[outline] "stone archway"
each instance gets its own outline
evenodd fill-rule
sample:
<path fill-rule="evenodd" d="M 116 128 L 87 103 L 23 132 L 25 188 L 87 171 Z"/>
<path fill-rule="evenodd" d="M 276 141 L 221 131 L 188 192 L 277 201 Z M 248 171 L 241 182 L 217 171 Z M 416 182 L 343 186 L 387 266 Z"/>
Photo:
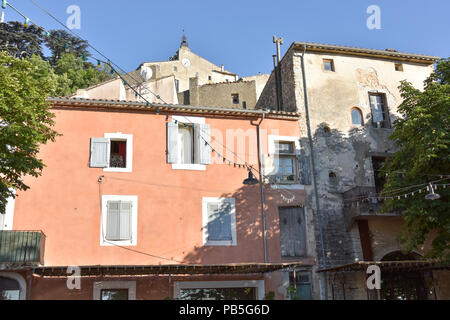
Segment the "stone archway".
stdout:
<path fill-rule="evenodd" d="M 0 272 L 0 300 L 26 300 L 26 282 L 24 278 L 20 274 L 8 272 Z"/>

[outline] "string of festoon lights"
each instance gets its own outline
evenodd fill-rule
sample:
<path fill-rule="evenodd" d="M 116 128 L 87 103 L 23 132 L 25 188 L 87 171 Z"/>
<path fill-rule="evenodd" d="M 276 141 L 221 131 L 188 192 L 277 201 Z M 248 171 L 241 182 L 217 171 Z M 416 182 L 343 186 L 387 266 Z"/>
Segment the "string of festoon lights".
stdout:
<path fill-rule="evenodd" d="M 110 74 L 116 76 L 121 79 L 122 83 L 133 91 L 136 98 L 141 98 L 145 103 L 147 107 L 154 108 L 157 114 L 160 114 L 160 109 L 152 103 L 149 102 L 136 88 L 140 87 L 142 83 L 133 78 L 131 75 L 127 74 L 127 77 L 138 84 L 134 87 L 125 79 L 119 70 L 125 72 L 124 70 L 110 60 L 105 61 L 105 60 L 93 56 L 84 51 L 81 55 L 81 59 L 86 62 L 89 58 L 96 62 L 96 67 L 100 69 L 103 66 L 108 66 Z M 211 152 L 215 154 L 223 163 L 238 169 L 248 170 L 250 172 L 261 173 L 255 168 L 246 162 L 241 163 L 230 160 L 219 152 L 201 135 L 200 136 L 206 145 L 210 148 Z M 2 8 L 6 9 L 8 6 L 24 18 L 24 27 L 27 28 L 32 24 L 44 32 L 44 38 L 46 42 L 51 41 L 51 33 L 41 26 L 37 24 L 16 8 L 7 0 L 1 0 Z M 263 179 L 267 179 L 280 193 L 281 198 L 286 202 L 290 204 L 295 201 L 295 194 L 285 188 L 269 176 L 262 174 Z M 177 124 L 179 123 L 186 127 L 193 127 L 194 123 L 190 122 L 188 118 L 185 117 L 187 121 L 185 122 L 180 122 L 177 120 L 173 120 Z M 38 7 L 67 29 L 63 23 L 40 6 Z M 153 95 L 164 104 L 169 104 L 162 99 L 162 97 L 154 93 L 150 89 L 146 88 Z M 64 42 L 64 48 L 68 53 L 70 50 L 70 46 L 69 42 Z M 92 48 L 102 56 L 106 58 L 107 57 L 91 45 L 87 45 Z M 84 40 L 70 29 L 68 30 L 79 39 Z M 286 196 L 280 191 L 282 190 L 291 195 L 291 197 Z M 239 157 L 234 151 L 230 150 L 235 156 Z M 168 120 L 168 116 L 166 116 L 166 121 Z M 33 0 L 32 2 L 37 5 Z"/>
<path fill-rule="evenodd" d="M 406 199 L 411 198 L 415 196 L 423 194 L 428 192 L 425 199 L 432 200 L 436 200 L 440 198 L 440 196 L 434 192 L 440 189 L 446 189 L 450 184 L 448 183 L 437 183 L 450 178 L 444 178 L 442 179 L 422 184 L 420 188 L 407 192 L 383 192 L 378 194 L 376 193 L 371 194 L 357 197 L 344 199 L 344 203 L 348 206 L 356 203 L 357 204 L 368 202 L 375 203 L 391 200 L 397 201 Z M 401 189 L 411 189 L 411 187 L 405 187 Z"/>

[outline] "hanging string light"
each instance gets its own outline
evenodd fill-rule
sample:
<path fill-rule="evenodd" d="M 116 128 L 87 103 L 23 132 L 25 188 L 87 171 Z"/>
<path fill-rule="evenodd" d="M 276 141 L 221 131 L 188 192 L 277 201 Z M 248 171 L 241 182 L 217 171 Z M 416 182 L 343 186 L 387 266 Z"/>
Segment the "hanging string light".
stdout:
<path fill-rule="evenodd" d="M 6 9 L 7 3 L 7 1 L 6 0 L 2 0 L 2 6 L 1 4 L 2 9 Z"/>
<path fill-rule="evenodd" d="M 25 18 L 24 25 L 25 28 L 28 28 L 30 20 L 28 19 L 30 18 Z"/>

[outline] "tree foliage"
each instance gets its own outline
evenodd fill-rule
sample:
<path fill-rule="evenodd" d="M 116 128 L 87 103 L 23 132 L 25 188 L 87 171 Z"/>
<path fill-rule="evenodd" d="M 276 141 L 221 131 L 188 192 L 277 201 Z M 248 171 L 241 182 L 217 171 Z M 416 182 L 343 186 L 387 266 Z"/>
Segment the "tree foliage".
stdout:
<path fill-rule="evenodd" d="M 57 134 L 52 128 L 54 124 L 53 115 L 50 111 L 47 97 L 54 94 L 57 83 L 57 77 L 48 63 L 36 55 L 26 59 L 18 59 L 3 51 L 0 55 L 0 213 L 4 213 L 7 198 L 14 196 L 12 190 L 27 190 L 28 186 L 22 180 L 27 175 L 37 177 L 41 174 L 45 164 L 38 157 L 39 148 L 41 144 L 45 144 L 49 140 L 54 140 Z"/>
<path fill-rule="evenodd" d="M 58 87 L 56 91 L 56 96 L 67 96 L 75 92 L 81 88 L 86 88 L 104 81 L 111 79 L 111 75 L 104 71 L 96 69 L 91 63 L 83 61 L 82 59 L 78 58 L 72 53 L 65 53 L 58 60 L 54 68 L 55 74 L 58 75 Z"/>
<path fill-rule="evenodd" d="M 398 145 L 398 151 L 386 162 L 385 169 L 388 178 L 383 192 L 386 196 L 401 188 L 424 184 L 434 181 L 434 184 L 444 184 L 450 181 L 445 175 L 450 175 L 450 155 L 449 151 L 450 139 L 450 58 L 438 62 L 435 72 L 425 81 L 425 89 L 421 91 L 413 87 L 411 83 L 403 81 L 400 87 L 401 96 L 404 100 L 398 109 L 402 117 L 395 122 L 395 131 L 391 138 Z M 442 187 L 435 191 L 442 197 L 433 201 L 424 199 L 425 193 L 417 193 L 411 197 L 387 201 L 384 210 L 401 209 L 406 223 L 400 239 L 405 246 L 405 251 L 411 251 L 422 246 L 428 238 L 432 238 L 432 247 L 426 256 L 450 261 L 449 247 L 450 243 L 450 185 L 446 190 Z M 416 187 L 400 190 L 398 194 L 416 191 Z"/>
<path fill-rule="evenodd" d="M 0 23 L 0 50 L 9 52 L 12 55 L 19 58 L 31 57 L 32 55 L 36 55 L 43 57 L 42 47 L 43 37 L 43 30 L 33 25 L 26 27 L 21 23 L 16 21 L 12 21 L 7 23 Z"/>
<path fill-rule="evenodd" d="M 89 45 L 87 41 L 78 38 L 73 36 L 65 30 L 50 30 L 50 36 L 46 44 L 46 46 L 50 49 L 51 53 L 51 57 L 49 57 L 49 60 L 53 66 L 57 65 L 59 60 L 67 53 L 71 53 L 73 55 L 77 58 L 81 58 L 84 54 L 86 58 L 90 57 L 90 53 L 87 50 Z"/>
<path fill-rule="evenodd" d="M 110 79 L 113 77 L 109 72 L 109 68 L 98 69 L 91 63 L 86 61 L 91 55 L 88 50 L 89 45 L 87 41 L 81 39 L 76 37 L 64 30 L 50 30 L 48 38 L 42 28 L 37 27 L 32 24 L 26 27 L 22 23 L 15 21 L 5 23 L 0 23 L 0 50 L 9 52 L 13 56 L 19 58 L 29 58 L 35 54 L 50 62 L 50 64 L 58 78 L 58 88 L 54 94 L 60 96 L 69 96 L 74 93 L 79 89 L 88 87 Z M 50 52 L 50 56 L 45 57 L 43 52 L 46 47 Z"/>

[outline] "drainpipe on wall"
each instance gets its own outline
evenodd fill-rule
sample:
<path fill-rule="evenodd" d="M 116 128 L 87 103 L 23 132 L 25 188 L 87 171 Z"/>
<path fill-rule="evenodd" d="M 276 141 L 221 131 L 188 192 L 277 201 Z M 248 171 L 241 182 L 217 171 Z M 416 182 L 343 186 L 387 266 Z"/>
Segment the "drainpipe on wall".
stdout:
<path fill-rule="evenodd" d="M 35 269 L 33 268 L 34 269 L 30 269 L 28 285 L 27 292 L 27 300 L 31 300 L 31 292 L 32 280 L 34 272 Z"/>
<path fill-rule="evenodd" d="M 321 246 L 322 256 L 322 267 L 326 267 L 327 265 L 326 255 L 325 251 L 323 233 L 323 228 L 321 218 L 319 199 L 317 183 L 317 179 L 315 161 L 315 157 L 312 136 L 310 119 L 309 114 L 309 102 L 307 89 L 305 69 L 305 61 L 304 57 L 306 52 L 306 44 L 304 44 L 304 50 L 301 56 L 302 73 L 303 81 L 304 98 L 305 102 L 305 111 L 309 144 L 310 148 L 311 155 L 312 169 L 312 176 L 313 180 L 317 214 L 319 229 Z M 328 300 L 327 287 L 327 276 L 324 272 L 324 291 L 325 299 Z"/>
<path fill-rule="evenodd" d="M 263 232 L 264 254 L 264 259 L 265 263 L 268 263 L 267 242 L 267 236 L 266 219 L 265 202 L 264 179 L 264 174 L 263 157 L 262 152 L 261 135 L 261 131 L 260 127 L 265 118 L 265 113 L 262 113 L 262 117 L 260 121 L 256 126 L 257 126 L 258 145 L 259 179 L 261 190 L 261 210 L 263 221 Z"/>

